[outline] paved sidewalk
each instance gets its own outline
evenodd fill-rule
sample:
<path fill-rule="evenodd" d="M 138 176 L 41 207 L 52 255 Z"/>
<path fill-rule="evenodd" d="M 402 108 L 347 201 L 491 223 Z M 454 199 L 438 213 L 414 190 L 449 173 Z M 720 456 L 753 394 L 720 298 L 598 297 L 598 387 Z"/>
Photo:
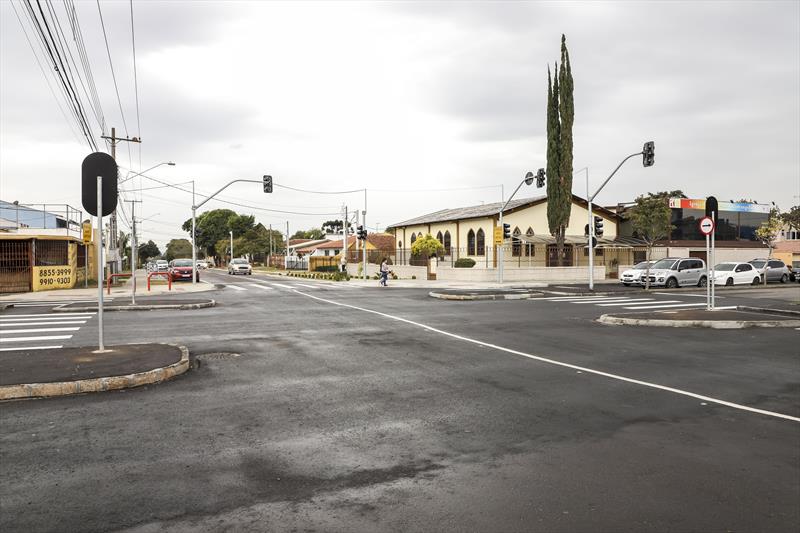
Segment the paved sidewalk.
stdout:
<path fill-rule="evenodd" d="M 682 309 L 670 311 L 657 311 L 604 314 L 597 320 L 602 323 L 612 325 L 671 327 L 703 327 L 715 329 L 740 329 L 752 327 L 775 327 L 800 328 L 800 314 L 783 314 L 773 313 L 768 310 L 761 312 L 738 309 L 721 309 L 710 311 L 698 309 Z"/>

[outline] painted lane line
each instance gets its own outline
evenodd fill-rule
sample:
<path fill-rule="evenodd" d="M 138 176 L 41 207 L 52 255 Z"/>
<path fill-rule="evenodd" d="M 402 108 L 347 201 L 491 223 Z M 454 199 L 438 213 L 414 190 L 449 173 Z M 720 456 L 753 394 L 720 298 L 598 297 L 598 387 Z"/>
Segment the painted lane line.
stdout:
<path fill-rule="evenodd" d="M 316 289 L 320 287 L 317 286 L 304 284 L 302 283 L 296 283 L 295 285 L 304 287 L 312 289 Z"/>
<path fill-rule="evenodd" d="M 251 284 L 250 287 L 253 287 L 264 290 L 274 290 L 273 288 L 265 285 L 255 284 Z"/>
<path fill-rule="evenodd" d="M 81 327 L 58 327 L 54 328 L 42 328 L 28 329 L 6 330 L 2 332 L 5 335 L 9 334 L 32 333 L 54 332 L 61 331 L 78 331 Z"/>
<path fill-rule="evenodd" d="M 652 388 L 725 406 L 740 410 L 793 421 L 800 423 L 800 417 L 751 407 L 659 384 L 640 380 L 559 361 L 527 353 L 455 334 L 400 317 L 377 311 L 331 300 L 303 292 L 295 291 L 296 293 L 315 300 L 337 306 L 349 308 L 404 323 L 459 340 L 549 364 L 579 371 L 650 388 Z"/>
<path fill-rule="evenodd" d="M 243 287 L 241 287 L 237 285 L 230 284 L 226 284 L 225 286 L 239 291 L 246 291 L 247 289 Z"/>
<path fill-rule="evenodd" d="M 715 307 L 715 310 L 726 310 L 735 309 L 738 307 L 734 305 L 735 306 L 727 306 Z"/>
<path fill-rule="evenodd" d="M 71 316 L 62 317 L 56 316 L 47 316 L 40 318 L 4 318 L 0 319 L 0 325 L 13 322 L 21 322 L 34 324 L 37 323 L 52 323 L 67 320 L 81 320 L 85 321 L 91 319 L 91 317 Z"/>
<path fill-rule="evenodd" d="M 15 351 L 32 350 L 55 349 L 59 349 L 63 347 L 62 345 L 54 345 L 50 346 L 34 346 L 16 347 L 12 347 L 0 348 L 0 351 Z"/>
<path fill-rule="evenodd" d="M 620 306 L 633 304 L 636 302 L 640 302 L 638 305 L 642 302 L 651 302 L 656 301 L 653 299 L 635 299 L 628 302 L 618 302 L 612 303 L 596 304 L 599 306 Z"/>
<path fill-rule="evenodd" d="M 289 285 L 282 284 L 273 282 L 272 285 L 277 287 L 294 290 L 295 288 Z"/>
<path fill-rule="evenodd" d="M 0 320 L 15 320 L 18 318 L 27 318 L 31 317 L 40 318 L 44 318 L 48 317 L 55 318 L 61 318 L 71 316 L 85 316 L 97 314 L 94 312 L 83 312 L 79 313 L 77 312 L 73 313 L 65 312 L 57 315 L 45 314 L 14 314 L 4 315 Z"/>
<path fill-rule="evenodd" d="M 17 342 L 28 341 L 49 340 L 53 340 L 70 339 L 74 335 L 53 335 L 49 336 L 37 336 L 27 337 L 5 338 L 0 338 L 0 342 Z"/>
<path fill-rule="evenodd" d="M 625 307 L 623 308 L 625 309 L 637 310 L 646 309 L 673 308 L 678 307 L 688 307 L 705 306 L 705 303 L 697 303 L 693 304 L 683 303 L 678 304 L 664 305 L 645 305 Z"/>
<path fill-rule="evenodd" d="M 11 327 L 27 326 L 52 325 L 65 325 L 84 324 L 87 322 L 85 321 L 56 321 L 34 322 L 22 322 L 4 323 L 0 323 L 0 328 Z"/>
<path fill-rule="evenodd" d="M 575 304 L 591 304 L 602 305 L 605 303 L 629 303 L 645 301 L 653 302 L 656 299 L 631 299 L 625 298 L 627 299 L 615 299 L 595 301 L 583 302 L 569 302 Z"/>

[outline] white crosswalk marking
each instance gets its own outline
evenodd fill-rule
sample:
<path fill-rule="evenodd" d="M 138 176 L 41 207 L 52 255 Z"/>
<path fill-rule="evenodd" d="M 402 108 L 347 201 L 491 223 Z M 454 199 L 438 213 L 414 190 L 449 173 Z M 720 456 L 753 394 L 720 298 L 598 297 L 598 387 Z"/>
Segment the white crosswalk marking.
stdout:
<path fill-rule="evenodd" d="M 32 350 L 55 349 L 59 349 L 63 347 L 63 345 L 50 345 L 48 346 L 39 346 L 17 347 L 10 347 L 0 348 L 0 352 L 7 351 L 15 351 Z"/>
<path fill-rule="evenodd" d="M 35 325 L 45 324 L 49 326 L 52 325 L 64 325 L 85 324 L 87 321 L 71 321 L 54 321 L 32 322 L 6 322 L 0 323 L 0 328 L 13 327 L 18 327 L 25 326 L 29 327 Z"/>
<path fill-rule="evenodd" d="M 57 327 L 55 328 L 41 328 L 27 329 L 5 330 L 1 333 L 6 334 L 34 333 L 43 332 L 73 331 L 76 331 L 80 329 L 79 327 Z"/>
<path fill-rule="evenodd" d="M 70 339 L 74 335 L 53 335 L 49 336 L 34 336 L 26 337 L 0 338 L 0 342 L 4 343 L 13 342 L 31 341 L 46 340 L 51 340 Z M 24 349 L 23 347 L 18 349 Z"/>
<path fill-rule="evenodd" d="M 612 299 L 601 299 L 593 300 L 575 301 L 571 301 L 568 303 L 579 304 L 598 304 L 605 302 L 633 302 L 640 301 L 643 299 L 623 298 L 614 298 Z M 648 300 L 653 300 L 652 298 Z"/>
<path fill-rule="evenodd" d="M 96 313 L 71 313 L 6 315 L 0 318 L 0 343 L 12 343 L 14 345 L 0 349 L 5 352 L 16 351 L 55 349 L 63 348 L 63 345 L 48 344 L 41 341 L 64 340 L 69 339 Z M 71 332 L 70 334 L 58 335 L 48 335 L 60 332 Z M 36 342 L 32 346 L 30 342 Z"/>
<path fill-rule="evenodd" d="M 316 289 L 320 287 L 317 286 L 304 284 L 302 283 L 297 283 L 294 285 L 312 289 Z"/>
<path fill-rule="evenodd" d="M 274 290 L 273 288 L 265 285 L 255 284 L 251 284 L 250 287 L 253 287 L 264 290 Z"/>
<path fill-rule="evenodd" d="M 679 303 L 681 304 L 662 305 L 636 306 L 624 307 L 624 309 L 631 309 L 633 310 L 646 309 L 673 308 L 678 307 L 688 307 L 705 306 L 705 303 Z"/>
<path fill-rule="evenodd" d="M 35 320 L 55 319 L 74 318 L 88 318 L 97 313 L 91 312 L 73 313 L 65 312 L 61 313 L 48 315 L 38 314 L 16 314 L 3 316 L 0 321 Z"/>
<path fill-rule="evenodd" d="M 601 303 L 596 305 L 601 307 L 612 306 L 617 306 L 630 305 L 636 303 L 636 305 L 640 305 L 635 302 L 654 302 L 656 299 L 632 299 L 632 300 L 610 303 Z"/>
<path fill-rule="evenodd" d="M 295 289 L 295 287 L 288 285 L 277 283 L 272 283 L 272 285 L 278 287 L 288 289 Z"/>
<path fill-rule="evenodd" d="M 600 307 L 621 307 L 632 310 L 641 309 L 647 310 L 652 309 L 683 307 L 695 307 L 706 304 L 691 303 L 680 300 L 659 300 L 647 297 L 641 298 L 631 297 L 634 296 L 650 296 L 650 294 L 635 294 L 637 295 L 619 296 L 565 296 L 549 297 L 530 300 L 534 302 L 537 300 L 544 300 L 555 303 L 564 303 L 594 305 Z"/>
<path fill-rule="evenodd" d="M 243 287 L 236 285 L 231 284 L 227 284 L 224 286 L 237 290 L 242 291 L 246 291 L 247 289 Z"/>

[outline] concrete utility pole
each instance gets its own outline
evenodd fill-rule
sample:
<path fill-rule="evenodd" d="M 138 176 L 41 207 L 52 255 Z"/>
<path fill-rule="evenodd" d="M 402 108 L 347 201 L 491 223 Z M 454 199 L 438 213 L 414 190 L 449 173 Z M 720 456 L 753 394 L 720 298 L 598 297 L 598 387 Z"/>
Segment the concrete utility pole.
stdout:
<path fill-rule="evenodd" d="M 135 203 L 141 203 L 141 200 L 128 200 L 131 204 L 132 233 L 131 234 L 131 260 L 132 288 L 131 305 L 135 305 L 136 287 L 137 246 L 136 231 Z"/>
<path fill-rule="evenodd" d="M 272 226 L 273 225 L 269 224 L 269 247 L 268 256 L 267 267 L 271 267 L 271 258 L 273 246 L 272 239 Z"/>
<path fill-rule="evenodd" d="M 192 281 L 192 285 L 195 286 L 197 281 L 197 274 L 196 270 L 197 266 L 196 245 L 196 217 L 195 198 L 195 181 L 192 179 L 192 214 L 191 235 L 192 257 L 192 267 L 191 271 Z"/>
<path fill-rule="evenodd" d="M 231 257 L 230 262 L 232 262 L 234 257 L 233 252 L 233 234 L 232 230 L 229 231 L 230 235 L 230 251 Z"/>
<path fill-rule="evenodd" d="M 286 249 L 284 262 L 284 266 L 288 271 L 289 258 L 288 260 L 289 254 L 289 222 L 287 219 L 286 224 Z"/>
<path fill-rule="evenodd" d="M 117 261 L 117 272 L 121 272 L 121 255 L 118 249 L 118 237 L 117 214 L 116 209 L 111 213 L 109 225 L 110 229 L 109 234 L 109 251 L 113 250 L 116 251 Z M 121 141 L 141 143 L 141 140 L 136 137 L 130 138 L 117 138 L 115 132 L 115 127 L 111 127 L 111 136 L 100 136 L 104 139 L 110 140 L 112 158 L 116 161 L 116 149 L 117 143 Z"/>

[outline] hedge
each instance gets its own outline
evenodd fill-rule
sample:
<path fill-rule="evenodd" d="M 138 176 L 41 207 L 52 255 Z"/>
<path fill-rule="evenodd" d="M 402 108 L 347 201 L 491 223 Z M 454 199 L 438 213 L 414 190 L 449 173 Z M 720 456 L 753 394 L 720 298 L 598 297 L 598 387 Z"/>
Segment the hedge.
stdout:
<path fill-rule="evenodd" d="M 469 258 L 460 258 L 454 263 L 454 267 L 457 268 L 472 268 L 476 263 L 473 259 Z"/>

